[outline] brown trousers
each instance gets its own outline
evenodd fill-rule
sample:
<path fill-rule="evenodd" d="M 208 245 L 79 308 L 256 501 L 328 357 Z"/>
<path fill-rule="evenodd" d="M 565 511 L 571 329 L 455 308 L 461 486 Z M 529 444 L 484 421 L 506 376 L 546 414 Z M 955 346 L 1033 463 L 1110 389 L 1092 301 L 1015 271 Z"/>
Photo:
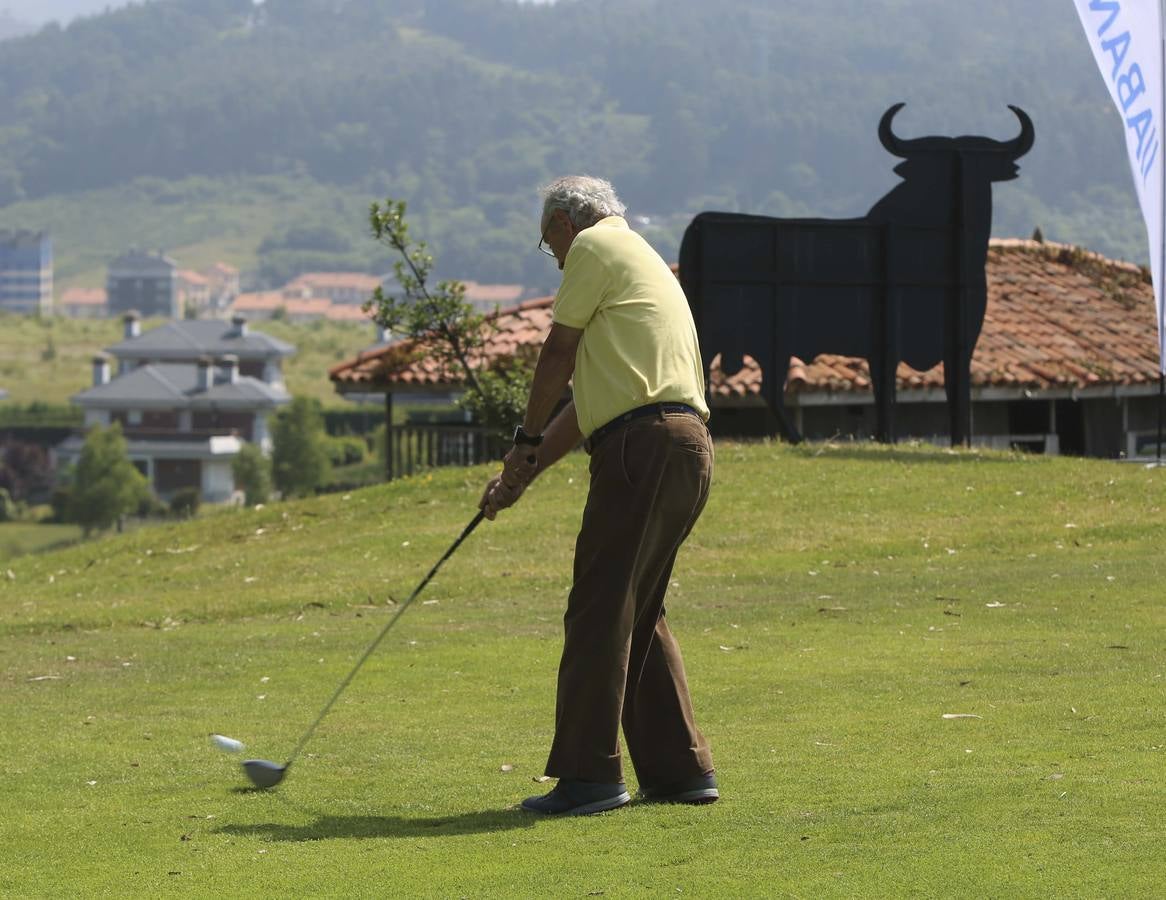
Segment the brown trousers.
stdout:
<path fill-rule="evenodd" d="M 713 768 L 707 741 L 696 726 L 679 647 L 665 620 L 664 602 L 677 552 L 704 508 L 713 476 L 713 448 L 706 426 L 697 416 L 683 413 L 659 413 L 635 420 L 603 438 L 591 452 L 590 487 L 575 551 L 574 579 L 564 619 L 565 640 L 558 678 L 555 735 L 546 769 L 547 776 L 607 783 L 623 781 L 618 729 L 622 720 L 627 747 L 640 784 L 662 785 L 705 773 Z"/>

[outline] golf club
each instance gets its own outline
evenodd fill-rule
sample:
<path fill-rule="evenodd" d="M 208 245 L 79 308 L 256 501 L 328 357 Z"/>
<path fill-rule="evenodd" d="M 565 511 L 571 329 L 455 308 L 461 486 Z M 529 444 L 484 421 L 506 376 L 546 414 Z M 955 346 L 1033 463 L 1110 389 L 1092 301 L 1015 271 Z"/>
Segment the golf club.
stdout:
<path fill-rule="evenodd" d="M 362 666 L 396 622 L 436 573 L 440 567 L 455 551 L 485 517 L 484 511 L 479 511 L 453 544 L 433 567 L 409 597 L 404 602 L 372 642 L 336 690 L 313 723 L 308 728 L 288 759 L 282 766 L 272 761 L 257 759 L 244 760 L 241 765 L 248 778 L 256 788 L 265 789 L 279 784 L 284 778 L 288 770 L 319 724 Z"/>

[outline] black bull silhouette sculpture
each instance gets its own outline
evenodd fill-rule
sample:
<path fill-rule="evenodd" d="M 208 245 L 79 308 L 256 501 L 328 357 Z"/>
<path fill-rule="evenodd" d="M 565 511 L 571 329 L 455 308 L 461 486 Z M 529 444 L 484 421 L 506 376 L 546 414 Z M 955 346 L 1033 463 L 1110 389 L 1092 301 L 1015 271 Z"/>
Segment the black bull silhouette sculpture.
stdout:
<path fill-rule="evenodd" d="M 696 216 L 685 232 L 680 251 L 680 278 L 695 317 L 706 366 L 718 352 L 726 377 L 740 371 L 746 353 L 763 369 L 762 393 L 789 441 L 802 439 L 784 409 L 784 386 L 791 356 L 810 362 L 822 352 L 864 358 L 869 362 L 877 412 L 877 440 L 893 442 L 896 371 L 900 360 L 923 372 L 943 361 L 952 446 L 971 441 L 970 363 L 986 310 L 985 268 L 991 223 L 991 182 L 1015 179 L 1019 170 L 1015 161 L 1030 150 L 1035 139 L 1032 121 L 1022 109 L 1010 106 L 1022 126 L 1020 135 L 1007 143 L 976 136 L 902 139 L 893 134 L 892 120 L 904 104 L 895 104 L 883 114 L 877 133 L 888 152 L 905 160 L 894 169 L 904 180 L 873 205 L 865 217 L 852 219 L 787 219 L 707 211 Z"/>

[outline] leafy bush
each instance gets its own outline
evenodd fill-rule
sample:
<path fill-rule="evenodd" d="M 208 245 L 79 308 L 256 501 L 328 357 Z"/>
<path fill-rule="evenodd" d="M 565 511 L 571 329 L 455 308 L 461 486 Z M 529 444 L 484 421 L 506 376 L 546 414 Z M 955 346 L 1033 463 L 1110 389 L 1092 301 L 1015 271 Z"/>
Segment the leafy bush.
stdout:
<path fill-rule="evenodd" d="M 73 477 L 69 515 L 70 520 L 82 526 L 86 536 L 94 530 L 107 528 L 138 508 L 144 498 L 150 497 L 150 488 L 145 478 L 128 458 L 126 444 L 119 423 L 106 428 L 97 426 L 88 431 Z"/>
<path fill-rule="evenodd" d="M 165 518 L 170 512 L 169 506 L 156 497 L 152 492 L 141 496 L 134 514 L 141 519 L 154 518 L 158 519 Z"/>
<path fill-rule="evenodd" d="M 51 493 L 50 504 L 52 512 L 51 519 L 52 523 L 63 524 L 69 522 L 72 505 L 72 489 L 68 486 L 59 486 Z"/>
<path fill-rule="evenodd" d="M 375 456 L 383 465 L 386 461 L 388 449 L 388 430 L 386 425 L 382 424 L 374 430 L 372 437 L 372 445 Z"/>
<path fill-rule="evenodd" d="M 328 439 L 326 447 L 331 466 L 338 467 L 352 465 L 364 462 L 367 454 L 367 446 L 364 440 L 358 437 L 343 436 Z"/>
<path fill-rule="evenodd" d="M 327 478 L 330 466 L 319 403 L 300 395 L 277 416 L 273 429 L 272 473 L 275 485 L 284 496 L 311 495 Z"/>
<path fill-rule="evenodd" d="M 11 441 L 0 445 L 0 487 L 7 490 L 13 500 L 43 499 L 50 491 L 53 481 L 53 471 L 48 452 L 39 445 L 16 441 Z"/>
<path fill-rule="evenodd" d="M 236 486 L 244 491 L 246 505 L 252 505 L 268 502 L 272 488 L 272 480 L 271 463 L 256 444 L 246 443 L 231 464 Z"/>
<path fill-rule="evenodd" d="M 201 493 L 198 487 L 187 487 L 176 491 L 171 498 L 169 505 L 170 513 L 177 518 L 190 518 L 197 514 L 201 501 Z"/>
<path fill-rule="evenodd" d="M 18 517 L 18 512 L 16 503 L 12 500 L 8 491 L 4 488 L 0 486 L 0 522 L 8 522 L 15 521 Z"/>

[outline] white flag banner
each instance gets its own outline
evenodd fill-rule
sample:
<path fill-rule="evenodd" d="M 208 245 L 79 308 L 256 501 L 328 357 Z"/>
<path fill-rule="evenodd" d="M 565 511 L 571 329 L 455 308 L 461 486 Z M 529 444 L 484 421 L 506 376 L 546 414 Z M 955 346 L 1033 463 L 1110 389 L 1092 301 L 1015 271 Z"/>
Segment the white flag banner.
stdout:
<path fill-rule="evenodd" d="M 1157 315 L 1161 373 L 1166 373 L 1166 329 L 1163 300 L 1164 239 L 1163 162 L 1166 152 L 1163 146 L 1163 36 L 1160 0 L 1073 0 L 1097 63 L 1123 122 L 1129 161 L 1148 236 Z"/>

